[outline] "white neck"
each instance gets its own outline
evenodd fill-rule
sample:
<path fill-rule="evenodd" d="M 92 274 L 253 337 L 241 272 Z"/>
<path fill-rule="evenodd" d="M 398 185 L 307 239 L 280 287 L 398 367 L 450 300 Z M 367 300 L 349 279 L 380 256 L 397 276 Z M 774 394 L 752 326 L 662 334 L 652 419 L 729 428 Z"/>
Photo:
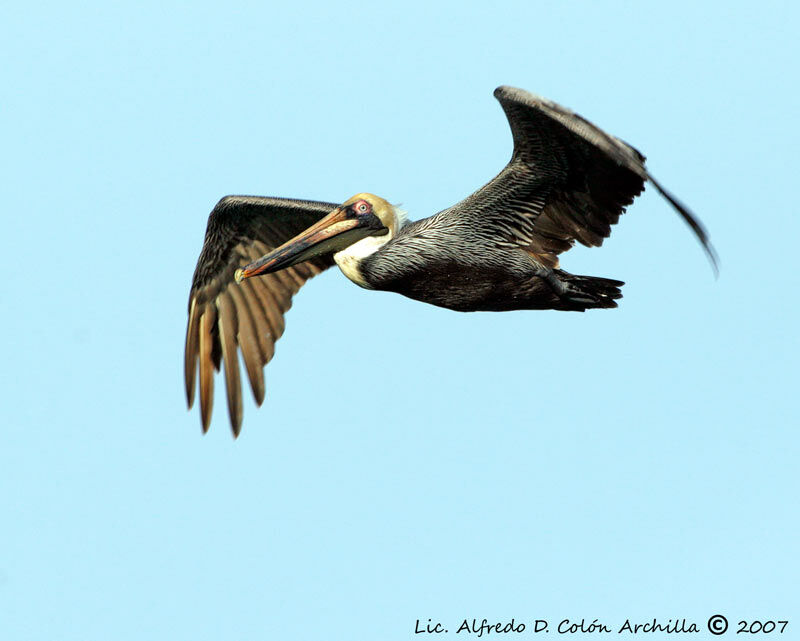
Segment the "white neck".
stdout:
<path fill-rule="evenodd" d="M 366 258 L 377 251 L 391 239 L 392 235 L 390 232 L 381 236 L 369 236 L 360 240 L 341 251 L 334 254 L 334 259 L 341 270 L 351 281 L 364 288 L 370 289 L 369 285 L 364 278 L 360 268 L 361 262 Z"/>

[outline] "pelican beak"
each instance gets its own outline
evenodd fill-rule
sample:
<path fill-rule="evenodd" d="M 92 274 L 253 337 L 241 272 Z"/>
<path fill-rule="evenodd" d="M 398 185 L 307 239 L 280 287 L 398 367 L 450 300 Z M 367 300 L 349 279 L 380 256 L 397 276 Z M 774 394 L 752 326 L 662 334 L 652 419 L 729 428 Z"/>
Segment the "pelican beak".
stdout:
<path fill-rule="evenodd" d="M 308 229 L 256 261 L 234 272 L 236 281 L 240 283 L 243 279 L 278 271 L 322 254 L 340 251 L 365 237 L 379 233 L 383 226 L 376 227 L 375 223 L 380 221 L 375 217 L 357 217 L 351 208 L 342 206 L 334 210 Z"/>

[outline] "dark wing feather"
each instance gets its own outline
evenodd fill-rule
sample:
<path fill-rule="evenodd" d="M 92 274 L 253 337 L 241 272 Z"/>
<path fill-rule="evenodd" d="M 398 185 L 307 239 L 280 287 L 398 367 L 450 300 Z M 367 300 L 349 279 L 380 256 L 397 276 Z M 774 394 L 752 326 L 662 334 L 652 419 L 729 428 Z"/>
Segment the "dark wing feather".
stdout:
<path fill-rule="evenodd" d="M 261 405 L 265 395 L 263 368 L 273 356 L 275 343 L 284 331 L 283 314 L 290 308 L 292 297 L 307 280 L 333 264 L 332 255 L 321 256 L 275 273 L 248 279 L 237 285 L 234 279 L 235 270 L 246 265 L 310 227 L 336 207 L 333 203 L 246 196 L 227 196 L 218 203 L 210 214 L 203 247 L 196 267 L 190 292 L 185 354 L 185 378 L 188 407 L 193 405 L 198 368 L 202 430 L 207 431 L 211 420 L 214 386 L 214 371 L 224 365 L 230 419 L 234 434 L 239 435 L 242 418 L 242 402 L 238 355 L 240 350 L 256 402 Z"/>
<path fill-rule="evenodd" d="M 644 165 L 645 157 L 631 146 L 601 130 L 580 116 L 552 102 L 516 88 L 500 87 L 493 92 L 506 113 L 513 134 L 514 152 L 509 163 L 497 177 L 466 199 L 436 216 L 443 223 L 454 223 L 456 218 L 467 219 L 495 242 L 526 247 L 541 262 L 554 268 L 558 263 L 557 254 L 567 250 L 577 241 L 587 246 L 598 246 L 610 235 L 611 227 L 649 180 L 687 222 L 703 246 L 716 271 L 716 257 L 704 227 L 689 210 L 670 194 L 649 174 Z"/>

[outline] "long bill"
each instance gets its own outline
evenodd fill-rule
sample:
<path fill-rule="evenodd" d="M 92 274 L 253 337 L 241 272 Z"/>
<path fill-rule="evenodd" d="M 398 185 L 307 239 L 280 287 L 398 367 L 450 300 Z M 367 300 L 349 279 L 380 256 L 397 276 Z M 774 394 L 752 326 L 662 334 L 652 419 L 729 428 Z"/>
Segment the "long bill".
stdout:
<path fill-rule="evenodd" d="M 321 254 L 339 251 L 377 231 L 363 219 L 349 215 L 346 208 L 338 207 L 305 231 L 268 253 L 258 260 L 236 271 L 234 275 L 237 283 L 247 278 L 277 271 L 310 259 Z"/>

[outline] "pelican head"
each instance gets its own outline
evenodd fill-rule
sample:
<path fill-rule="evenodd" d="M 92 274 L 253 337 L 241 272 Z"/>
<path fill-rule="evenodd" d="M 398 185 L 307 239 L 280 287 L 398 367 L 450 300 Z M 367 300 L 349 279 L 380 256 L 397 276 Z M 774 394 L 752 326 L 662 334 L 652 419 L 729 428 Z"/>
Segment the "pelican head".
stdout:
<path fill-rule="evenodd" d="M 235 272 L 235 278 L 238 283 L 247 278 L 277 271 L 310 259 L 321 254 L 333 252 L 337 262 L 345 273 L 350 277 L 342 263 L 356 257 L 361 258 L 374 252 L 396 234 L 400 226 L 400 218 L 396 209 L 384 199 L 369 193 L 360 193 L 349 199 L 305 231 L 254 262 Z"/>

